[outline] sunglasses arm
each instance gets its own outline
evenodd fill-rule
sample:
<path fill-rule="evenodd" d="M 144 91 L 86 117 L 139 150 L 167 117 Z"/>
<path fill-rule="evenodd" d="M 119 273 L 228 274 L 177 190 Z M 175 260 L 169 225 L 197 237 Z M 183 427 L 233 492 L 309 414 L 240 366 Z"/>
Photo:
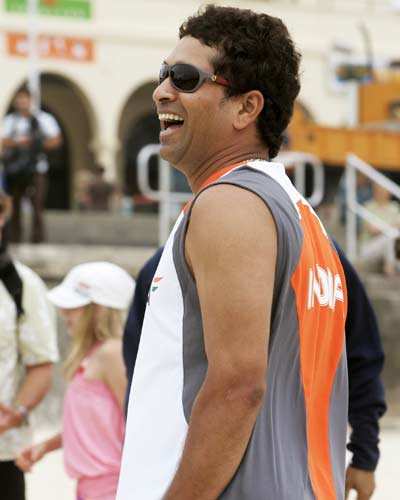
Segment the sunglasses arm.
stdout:
<path fill-rule="evenodd" d="M 226 87 L 230 87 L 230 85 L 228 81 L 222 77 L 218 76 L 214 74 L 210 76 L 211 81 L 213 81 L 213 82 L 221 85 Z"/>

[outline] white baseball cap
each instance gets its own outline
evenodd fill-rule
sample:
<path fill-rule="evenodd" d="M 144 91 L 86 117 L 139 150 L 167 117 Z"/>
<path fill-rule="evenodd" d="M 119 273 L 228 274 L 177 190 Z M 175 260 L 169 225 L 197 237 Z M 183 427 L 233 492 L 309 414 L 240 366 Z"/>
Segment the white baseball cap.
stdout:
<path fill-rule="evenodd" d="M 48 293 L 48 297 L 51 302 L 58 307 L 65 309 L 71 309 L 81 307 L 93 303 L 122 310 L 127 309 L 132 299 L 135 286 L 135 281 L 127 272 L 117 265 L 107 262 L 90 262 L 76 266 L 69 272 L 60 285 L 57 286 Z"/>

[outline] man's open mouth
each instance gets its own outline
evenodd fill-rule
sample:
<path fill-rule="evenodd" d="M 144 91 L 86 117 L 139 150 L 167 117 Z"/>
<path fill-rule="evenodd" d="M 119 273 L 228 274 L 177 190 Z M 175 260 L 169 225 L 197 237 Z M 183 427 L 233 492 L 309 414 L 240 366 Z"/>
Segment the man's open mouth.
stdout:
<path fill-rule="evenodd" d="M 161 113 L 158 115 L 159 121 L 160 119 L 161 130 L 166 130 L 171 127 L 177 128 L 183 125 L 184 121 L 185 120 L 178 115 L 169 113 Z"/>

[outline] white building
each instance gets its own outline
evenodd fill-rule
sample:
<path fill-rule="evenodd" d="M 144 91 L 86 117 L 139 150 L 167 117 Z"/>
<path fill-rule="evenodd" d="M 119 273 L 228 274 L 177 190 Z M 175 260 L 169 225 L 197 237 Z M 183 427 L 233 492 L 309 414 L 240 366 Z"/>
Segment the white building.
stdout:
<path fill-rule="evenodd" d="M 158 124 L 153 112 L 151 95 L 155 86 L 160 63 L 176 43 L 179 24 L 203 3 L 195 0 L 40 0 L 42 13 L 37 20 L 37 28 L 41 36 L 39 45 L 41 56 L 38 64 L 41 72 L 43 107 L 55 115 L 62 128 L 65 140 L 58 167 L 52 172 L 53 206 L 59 208 L 73 206 L 73 189 L 77 171 L 95 160 L 105 165 L 109 178 L 131 185 L 135 182 L 135 161 L 138 150 L 146 143 L 157 141 Z M 217 1 L 213 3 L 251 8 L 281 17 L 288 26 L 303 56 L 303 84 L 300 101 L 319 122 L 330 124 L 343 124 L 349 119 L 349 102 L 345 92 L 338 90 L 334 85 L 329 61 L 332 46 L 340 46 L 345 53 L 352 51 L 359 60 L 365 59 L 365 42 L 359 27 L 363 22 L 370 35 L 376 60 L 400 59 L 399 42 L 400 11 L 398 2 L 390 0 L 233 0 L 229 2 Z M 8 111 L 15 91 L 28 77 L 30 60 L 26 57 L 29 16 L 22 10 L 30 0 L 3 0 L 0 15 L 0 117 Z"/>

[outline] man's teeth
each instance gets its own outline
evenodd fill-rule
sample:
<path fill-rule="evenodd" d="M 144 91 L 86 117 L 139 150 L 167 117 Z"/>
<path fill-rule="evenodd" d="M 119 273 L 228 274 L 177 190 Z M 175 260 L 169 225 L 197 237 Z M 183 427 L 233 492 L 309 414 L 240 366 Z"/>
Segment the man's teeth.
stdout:
<path fill-rule="evenodd" d="M 174 114 L 161 113 L 163 114 L 159 114 L 158 117 L 160 121 L 170 121 L 168 122 L 174 121 L 181 122 L 185 121 L 179 116 Z"/>

